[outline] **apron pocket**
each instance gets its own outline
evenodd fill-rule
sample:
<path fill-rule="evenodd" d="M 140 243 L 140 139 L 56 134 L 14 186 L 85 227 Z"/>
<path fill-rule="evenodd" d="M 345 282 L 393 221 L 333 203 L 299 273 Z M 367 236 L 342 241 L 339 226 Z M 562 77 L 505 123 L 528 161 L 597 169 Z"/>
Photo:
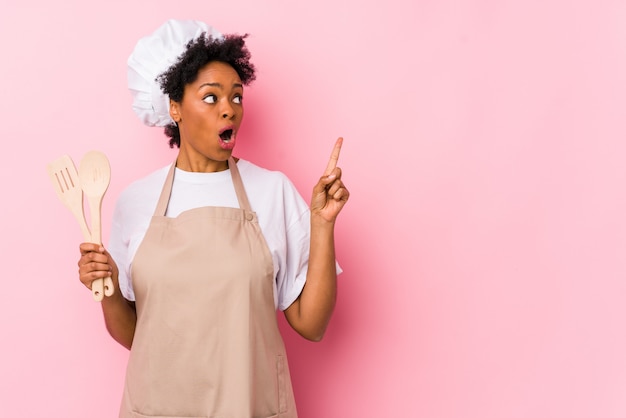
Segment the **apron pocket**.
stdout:
<path fill-rule="evenodd" d="M 283 355 L 277 355 L 277 376 L 278 398 L 279 414 L 287 412 L 288 407 L 287 403 L 286 384 L 286 379 L 287 379 L 285 367 L 285 359 Z M 267 418 L 272 418 L 271 416 Z"/>
<path fill-rule="evenodd" d="M 134 418 L 208 418 L 210 417 L 202 416 L 174 416 L 166 415 L 168 416 L 162 415 L 145 415 L 138 412 L 133 411 L 132 415 L 133 415 Z"/>

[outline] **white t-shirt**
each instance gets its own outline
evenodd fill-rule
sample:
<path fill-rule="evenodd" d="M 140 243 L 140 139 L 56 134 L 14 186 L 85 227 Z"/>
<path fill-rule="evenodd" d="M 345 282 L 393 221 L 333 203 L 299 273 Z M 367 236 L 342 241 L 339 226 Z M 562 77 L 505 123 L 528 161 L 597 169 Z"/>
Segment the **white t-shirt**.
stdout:
<path fill-rule="evenodd" d="M 305 283 L 308 264 L 310 237 L 310 214 L 308 206 L 288 178 L 280 172 L 266 170 L 246 160 L 239 160 L 237 164 L 252 210 L 257 213 L 259 224 L 272 256 L 274 267 L 274 306 L 283 311 L 299 296 Z M 170 166 L 160 169 L 128 186 L 120 195 L 113 216 L 112 227 L 108 249 L 118 266 L 120 289 L 126 299 L 135 300 L 130 274 L 132 261 L 144 237 L 153 215 Z M 229 170 L 213 173 L 194 173 L 176 169 L 171 195 L 166 216 L 175 217 L 186 210 L 206 206 L 239 207 Z"/>

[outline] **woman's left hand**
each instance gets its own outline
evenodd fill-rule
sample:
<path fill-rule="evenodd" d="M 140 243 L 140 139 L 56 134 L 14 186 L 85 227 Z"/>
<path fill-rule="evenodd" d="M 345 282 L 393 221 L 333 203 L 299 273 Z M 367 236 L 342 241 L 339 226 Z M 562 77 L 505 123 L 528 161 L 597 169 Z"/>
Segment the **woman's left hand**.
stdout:
<path fill-rule="evenodd" d="M 326 169 L 323 175 L 313 189 L 311 204 L 311 212 L 312 216 L 318 216 L 325 221 L 333 223 L 347 201 L 350 194 L 341 179 L 342 173 L 337 164 L 343 140 L 340 136 L 336 142 Z"/>

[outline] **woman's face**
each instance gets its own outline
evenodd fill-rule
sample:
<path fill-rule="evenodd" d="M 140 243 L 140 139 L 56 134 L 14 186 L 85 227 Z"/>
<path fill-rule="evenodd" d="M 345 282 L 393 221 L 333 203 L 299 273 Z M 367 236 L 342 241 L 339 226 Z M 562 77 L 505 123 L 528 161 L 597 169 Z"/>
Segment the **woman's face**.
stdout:
<path fill-rule="evenodd" d="M 182 102 L 171 102 L 170 113 L 173 119 L 178 123 L 181 137 L 177 167 L 187 171 L 220 171 L 227 168 L 227 161 L 231 154 L 236 142 L 236 135 L 239 129 L 244 113 L 242 101 L 243 97 L 243 85 L 236 71 L 229 65 L 223 62 L 213 61 L 201 68 L 195 81 L 185 86 Z"/>

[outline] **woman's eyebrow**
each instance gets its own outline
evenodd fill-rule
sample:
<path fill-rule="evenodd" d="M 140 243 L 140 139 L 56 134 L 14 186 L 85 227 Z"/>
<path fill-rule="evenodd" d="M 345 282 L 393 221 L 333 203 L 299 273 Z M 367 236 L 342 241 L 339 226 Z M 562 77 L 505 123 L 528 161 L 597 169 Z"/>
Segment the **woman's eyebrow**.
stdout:
<path fill-rule="evenodd" d="M 222 89 L 223 89 L 223 85 L 220 83 L 204 83 L 198 87 L 201 88 L 205 86 L 216 87 Z M 243 85 L 240 83 L 233 83 L 233 88 L 243 88 Z"/>

